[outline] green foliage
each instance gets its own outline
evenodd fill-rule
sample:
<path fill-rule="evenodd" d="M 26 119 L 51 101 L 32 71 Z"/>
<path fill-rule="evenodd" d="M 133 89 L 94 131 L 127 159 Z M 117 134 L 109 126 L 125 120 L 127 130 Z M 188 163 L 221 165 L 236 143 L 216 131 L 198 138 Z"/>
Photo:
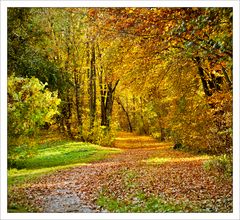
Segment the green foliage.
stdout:
<path fill-rule="evenodd" d="M 231 177 L 233 172 L 233 165 L 232 156 L 230 155 L 222 154 L 224 155 L 216 156 L 215 156 L 211 159 L 204 162 L 203 166 L 205 170 L 210 172 L 214 174 L 215 175 L 222 175 L 222 174 L 226 177 Z"/>
<path fill-rule="evenodd" d="M 8 79 L 8 132 L 9 136 L 16 137 L 26 135 L 26 136 L 35 134 L 39 128 L 45 124 L 46 122 L 50 124 L 54 122 L 53 118 L 58 112 L 58 105 L 60 104 L 60 100 L 57 96 L 57 92 L 51 92 L 45 88 L 46 84 L 41 83 L 38 79 L 34 77 L 30 78 L 19 78 L 21 77 L 10 76 Z"/>
<path fill-rule="evenodd" d="M 41 25 L 38 15 L 43 10 L 34 8 L 8 8 L 8 76 L 12 75 L 13 73 L 17 76 L 22 77 L 30 77 L 34 76 L 42 82 L 48 82 L 48 87 L 54 90 L 58 89 L 59 90 L 65 86 L 65 83 L 60 79 L 61 69 L 51 60 L 46 55 L 45 50 L 49 49 L 47 45 L 43 45 L 44 41 L 43 40 L 46 34 L 46 32 Z M 40 50 L 39 45 L 44 46 L 44 50 Z"/>
<path fill-rule="evenodd" d="M 89 127 L 85 126 L 83 128 L 82 134 L 85 141 L 87 141 L 91 143 L 103 146 L 112 146 L 112 145 L 114 141 L 115 140 L 117 127 L 115 123 L 112 124 L 110 128 L 106 126 L 101 126 L 99 121 L 96 120 L 94 124 L 94 128 L 89 131 Z"/>
<path fill-rule="evenodd" d="M 95 134 L 95 143 L 103 146 L 111 146 L 115 138 L 115 130 L 114 128 L 110 128 L 112 129 L 105 127 L 107 126 L 101 126 L 94 130 L 97 130 Z"/>

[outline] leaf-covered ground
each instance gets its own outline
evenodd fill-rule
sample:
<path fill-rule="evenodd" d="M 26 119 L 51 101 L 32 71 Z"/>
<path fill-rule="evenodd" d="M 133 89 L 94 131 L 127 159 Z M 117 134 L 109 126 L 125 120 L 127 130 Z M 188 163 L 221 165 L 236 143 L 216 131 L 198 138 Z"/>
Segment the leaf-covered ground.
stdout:
<path fill-rule="evenodd" d="M 83 166 L 75 167 L 65 170 L 58 171 L 40 178 L 33 182 L 23 184 L 13 188 L 9 194 L 9 201 L 27 203 L 28 207 L 33 207 L 31 211 L 42 212 L 232 212 L 232 182 L 231 178 L 224 178 L 219 174 L 215 175 L 211 174 L 203 169 L 203 162 L 209 158 L 207 155 L 195 155 L 180 151 L 173 150 L 171 143 L 159 143 L 151 137 L 143 136 L 137 136 L 133 134 L 125 133 L 120 133 L 114 145 L 117 148 L 125 149 L 122 153 L 112 155 L 106 159 Z"/>

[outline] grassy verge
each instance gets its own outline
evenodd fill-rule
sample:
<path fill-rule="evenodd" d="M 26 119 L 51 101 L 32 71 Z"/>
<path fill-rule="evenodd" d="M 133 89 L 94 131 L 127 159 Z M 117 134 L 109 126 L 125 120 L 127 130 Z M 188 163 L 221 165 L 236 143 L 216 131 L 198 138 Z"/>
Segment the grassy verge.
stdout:
<path fill-rule="evenodd" d="M 12 168 L 8 170 L 8 184 L 10 185 L 18 183 L 22 183 L 30 180 L 47 173 L 62 169 L 70 168 L 75 166 L 79 166 L 106 158 L 110 154 L 118 153 L 121 151 L 118 149 L 108 148 L 95 145 L 88 143 L 65 141 L 58 141 L 53 143 L 48 143 L 36 146 L 31 149 L 18 147 L 12 152 L 10 160 L 10 164 Z"/>
<path fill-rule="evenodd" d="M 28 204 L 24 200 L 28 199 L 23 196 L 20 190 L 15 190 L 22 187 L 26 184 L 33 182 L 44 175 L 60 170 L 78 166 L 86 165 L 92 162 L 104 159 L 111 154 L 120 153 L 121 150 L 114 148 L 101 147 L 101 146 L 88 143 L 69 141 L 64 140 L 64 141 L 59 140 L 52 142 L 46 142 L 32 147 L 22 146 L 16 147 L 9 155 L 8 162 L 10 167 L 11 167 L 8 171 L 8 193 L 11 198 L 8 202 L 9 212 L 22 212 L 31 211 L 35 209 L 32 207 L 24 206 L 24 204 Z M 16 202 L 18 199 L 19 203 Z"/>
<path fill-rule="evenodd" d="M 151 196 L 146 196 L 143 192 L 139 191 L 140 192 L 137 192 L 128 199 L 130 200 L 122 200 L 118 198 L 116 198 L 112 196 L 100 195 L 97 201 L 97 204 L 110 212 L 117 212 L 124 213 L 128 212 L 141 213 L 164 213 L 168 212 L 172 213 L 177 212 L 193 212 L 197 211 L 197 208 L 196 208 L 188 202 L 167 201 L 160 197 L 157 197 L 153 195 Z"/>
<path fill-rule="evenodd" d="M 87 163 L 105 158 L 109 154 L 113 153 L 117 153 L 121 150 L 111 148 L 103 147 L 96 145 L 88 143 L 68 141 L 58 141 L 53 143 L 47 143 L 29 148 L 30 147 L 24 147 L 20 146 L 15 148 L 11 153 L 11 155 L 9 158 L 9 166 L 14 168 L 21 169 L 38 169 L 50 167 L 61 166 L 72 164 L 81 163 Z"/>
<path fill-rule="evenodd" d="M 76 164 L 71 164 L 63 166 L 57 166 L 44 168 L 34 169 L 21 169 L 19 170 L 15 168 L 11 169 L 8 170 L 8 186 L 23 184 L 27 182 L 30 182 L 36 180 L 37 178 L 42 176 L 46 174 L 52 173 L 59 170 L 67 169 L 73 167 L 87 165 L 86 163 L 74 163 Z"/>

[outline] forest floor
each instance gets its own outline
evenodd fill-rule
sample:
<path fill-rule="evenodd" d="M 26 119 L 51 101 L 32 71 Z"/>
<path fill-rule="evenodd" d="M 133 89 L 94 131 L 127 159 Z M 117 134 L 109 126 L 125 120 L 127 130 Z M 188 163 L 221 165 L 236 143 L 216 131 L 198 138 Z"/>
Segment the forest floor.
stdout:
<path fill-rule="evenodd" d="M 24 194 L 29 204 L 35 206 L 39 212 L 138 212 L 232 212 L 232 179 L 222 177 L 219 174 L 206 172 L 203 167 L 204 161 L 208 160 L 210 156 L 204 155 L 196 155 L 192 153 L 174 150 L 171 143 L 160 143 L 150 137 L 121 132 L 116 139 L 113 146 L 124 150 L 120 153 L 111 155 L 106 159 L 87 164 L 87 165 L 74 167 L 42 176 L 35 181 L 23 185 L 12 190 L 12 194 Z"/>

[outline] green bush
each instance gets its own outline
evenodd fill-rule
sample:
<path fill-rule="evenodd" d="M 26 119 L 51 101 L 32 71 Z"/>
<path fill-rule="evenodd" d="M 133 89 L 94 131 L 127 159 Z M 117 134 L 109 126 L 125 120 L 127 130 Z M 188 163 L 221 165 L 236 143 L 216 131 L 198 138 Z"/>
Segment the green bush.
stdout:
<path fill-rule="evenodd" d="M 213 173 L 218 174 L 220 173 L 225 175 L 226 176 L 232 176 L 233 168 L 232 157 L 233 156 L 224 154 L 220 156 L 215 156 L 210 160 L 206 161 L 203 165 L 205 170 Z"/>
<path fill-rule="evenodd" d="M 96 121 L 94 127 L 90 132 L 86 129 L 84 129 L 83 134 L 84 140 L 91 143 L 103 146 L 111 146 L 113 143 L 115 139 L 116 133 L 117 128 L 115 124 L 113 123 L 111 127 L 103 126 L 100 125 L 99 121 Z"/>
<path fill-rule="evenodd" d="M 104 146 L 111 146 L 114 140 L 115 136 L 114 131 L 113 133 L 113 129 L 109 130 L 106 126 L 100 126 L 100 128 L 98 130 L 96 137 L 96 144 L 98 144 Z"/>
<path fill-rule="evenodd" d="M 58 106 L 61 100 L 57 96 L 57 92 L 51 92 L 45 88 L 46 84 L 41 83 L 38 79 L 34 77 L 30 78 L 25 78 L 10 76 L 8 79 L 8 136 L 14 139 L 14 143 L 16 137 L 33 135 L 37 132 L 38 128 L 42 126 L 46 123 L 52 123 L 54 115 L 58 114 Z"/>

